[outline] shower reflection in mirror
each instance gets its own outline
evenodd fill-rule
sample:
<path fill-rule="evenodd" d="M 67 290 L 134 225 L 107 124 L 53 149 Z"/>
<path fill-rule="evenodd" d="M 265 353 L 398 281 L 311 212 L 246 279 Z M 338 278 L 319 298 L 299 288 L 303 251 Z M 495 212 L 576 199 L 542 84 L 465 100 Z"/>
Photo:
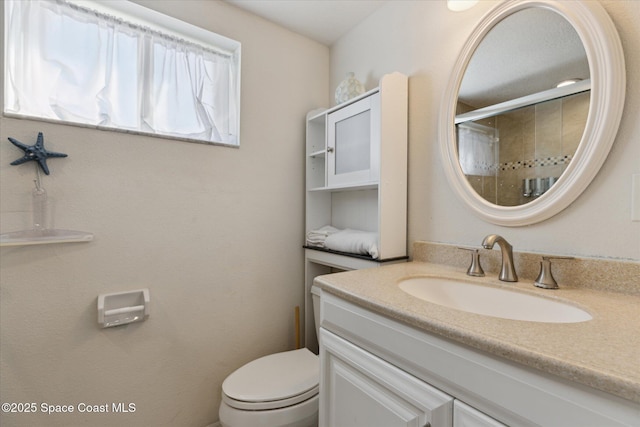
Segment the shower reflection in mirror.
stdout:
<path fill-rule="evenodd" d="M 589 112 L 590 82 L 586 81 L 578 92 L 542 100 L 523 106 L 500 108 L 480 114 L 470 106 L 459 101 L 457 106 L 456 123 L 457 144 L 460 166 L 473 189 L 488 202 L 503 206 L 516 206 L 528 203 L 547 192 L 562 174 L 573 157 L 581 140 Z"/>

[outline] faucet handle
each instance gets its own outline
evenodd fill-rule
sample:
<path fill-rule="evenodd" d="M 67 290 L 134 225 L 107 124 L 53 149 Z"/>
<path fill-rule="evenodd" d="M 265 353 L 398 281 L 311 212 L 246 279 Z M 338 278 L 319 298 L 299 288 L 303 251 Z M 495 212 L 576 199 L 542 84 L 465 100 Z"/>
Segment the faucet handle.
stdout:
<path fill-rule="evenodd" d="M 551 267 L 551 260 L 568 259 L 574 259 L 574 257 L 556 256 L 542 256 L 540 273 L 534 283 L 535 286 L 546 289 L 559 289 L 558 285 L 552 274 Z"/>
<path fill-rule="evenodd" d="M 466 273 L 466 274 L 470 276 L 481 277 L 486 276 L 480 264 L 480 260 L 479 249 L 475 248 L 463 247 L 458 247 L 458 249 L 470 251 L 472 256 L 471 263 Z"/>

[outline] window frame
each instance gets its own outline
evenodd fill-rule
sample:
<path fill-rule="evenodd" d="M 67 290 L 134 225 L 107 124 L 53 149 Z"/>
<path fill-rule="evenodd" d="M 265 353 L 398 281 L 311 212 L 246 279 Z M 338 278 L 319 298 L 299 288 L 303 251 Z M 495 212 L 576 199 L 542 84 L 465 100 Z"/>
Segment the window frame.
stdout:
<path fill-rule="evenodd" d="M 66 0 L 67 3 L 120 18 L 129 22 L 200 45 L 208 49 L 229 55 L 234 65 L 235 72 L 233 77 L 234 83 L 230 90 L 235 93 L 235 143 L 219 142 L 138 130 L 125 129 L 113 126 L 83 123 L 24 114 L 7 111 L 6 96 L 8 89 L 8 65 L 6 59 L 8 45 L 7 4 L 3 6 L 1 11 L 4 24 L 3 69 L 3 85 L 2 116 L 11 118 L 24 119 L 101 130 L 181 141 L 235 148 L 240 148 L 241 100 L 241 43 L 237 41 L 138 4 L 125 0 L 111 0 L 107 2 L 100 2 L 92 0 Z"/>

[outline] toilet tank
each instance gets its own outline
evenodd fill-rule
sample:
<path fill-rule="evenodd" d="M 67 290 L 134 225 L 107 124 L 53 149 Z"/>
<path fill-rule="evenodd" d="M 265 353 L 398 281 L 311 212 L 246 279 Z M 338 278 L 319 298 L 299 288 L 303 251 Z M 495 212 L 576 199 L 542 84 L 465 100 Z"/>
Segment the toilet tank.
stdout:
<path fill-rule="evenodd" d="M 311 289 L 312 298 L 312 302 L 314 317 L 316 336 L 319 337 L 320 317 L 320 297 L 322 293 L 322 290 L 316 286 L 312 286 Z"/>

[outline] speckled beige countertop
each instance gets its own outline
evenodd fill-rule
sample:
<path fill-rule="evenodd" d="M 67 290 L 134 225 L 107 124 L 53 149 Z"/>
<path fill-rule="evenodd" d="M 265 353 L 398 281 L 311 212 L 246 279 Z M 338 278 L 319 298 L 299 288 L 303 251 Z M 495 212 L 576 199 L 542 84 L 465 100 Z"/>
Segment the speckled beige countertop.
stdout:
<path fill-rule="evenodd" d="M 584 288 L 563 288 L 556 290 L 544 290 L 533 287 L 533 280 L 525 280 L 512 284 L 499 281 L 495 274 L 487 273 L 487 277 L 475 278 L 467 276 L 462 268 L 423 262 L 410 262 L 376 268 L 339 273 L 317 277 L 315 283 L 325 291 L 381 314 L 418 328 L 506 359 L 640 403 L 640 296 Z M 517 290 L 567 302 L 588 311 L 594 319 L 585 322 L 559 324 L 509 320 L 469 313 L 426 302 L 406 293 L 399 288 L 398 281 L 409 276 L 445 276 L 446 277 Z"/>

